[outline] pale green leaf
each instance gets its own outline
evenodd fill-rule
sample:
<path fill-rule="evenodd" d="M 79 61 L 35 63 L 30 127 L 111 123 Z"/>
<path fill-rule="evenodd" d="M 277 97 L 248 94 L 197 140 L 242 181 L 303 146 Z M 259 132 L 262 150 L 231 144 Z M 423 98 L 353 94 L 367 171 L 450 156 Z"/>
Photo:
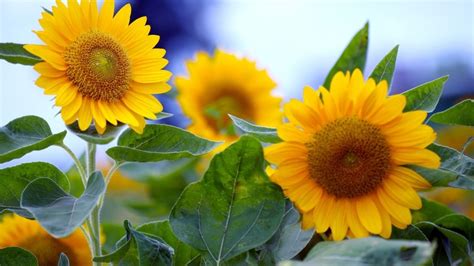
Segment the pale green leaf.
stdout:
<path fill-rule="evenodd" d="M 0 59 L 5 60 L 10 63 L 26 65 L 34 65 L 44 60 L 30 53 L 23 48 L 24 44 L 8 43 L 0 43 Z"/>
<path fill-rule="evenodd" d="M 445 76 L 423 84 L 404 92 L 403 95 L 407 96 L 406 97 L 406 105 L 403 112 L 406 112 L 416 110 L 423 110 L 428 112 L 432 112 L 436 107 L 438 103 L 442 93 L 444 86 L 445 82 L 448 80 L 448 76 Z"/>
<path fill-rule="evenodd" d="M 224 151 L 214 156 L 206 173 L 201 181 L 190 185 L 185 189 L 172 210 L 170 216 L 170 223 L 175 234 L 179 239 L 212 258 L 215 263 L 221 263 L 260 245 L 268 241 L 278 228 L 283 217 L 285 208 L 284 198 L 280 188 L 269 180 L 264 170 L 264 161 L 262 148 L 258 140 L 250 136 L 242 136 L 240 140 L 230 146 Z"/>
<path fill-rule="evenodd" d="M 27 116 L 19 118 L 12 121 L 0 129 L 0 163 L 2 163 L 19 158 L 30 152 L 37 150 L 41 150 L 53 145 L 61 144 L 66 134 L 66 131 L 56 134 L 52 134 L 51 130 L 46 121 L 39 117 L 35 116 Z"/>
<path fill-rule="evenodd" d="M 62 253 L 61 252 L 60 257 L 58 262 L 58 266 L 69 266 L 70 264 L 69 259 L 66 254 Z"/>
<path fill-rule="evenodd" d="M 83 224 L 86 219 L 90 214 L 96 205 L 99 198 L 105 191 L 105 184 L 101 172 L 95 172 L 89 177 L 85 191 L 78 199 L 68 194 L 52 180 L 47 178 L 39 178 L 29 184 L 23 192 L 21 199 L 21 206 L 33 214 L 34 218 L 52 235 L 59 238 L 67 236 L 76 230 L 79 226 Z"/>
<path fill-rule="evenodd" d="M 445 110 L 434 114 L 430 117 L 430 121 L 442 124 L 470 126 L 474 126 L 474 99 L 467 99 Z"/>
<path fill-rule="evenodd" d="M 277 133 L 277 130 L 274 128 L 265 127 L 256 125 L 237 117 L 229 114 L 229 116 L 232 120 L 234 125 L 235 126 L 241 131 L 245 134 L 249 134 L 263 142 L 270 143 L 277 143 L 283 141 L 278 137 Z"/>
<path fill-rule="evenodd" d="M 394 73 L 396 64 L 396 62 L 398 51 L 399 46 L 397 45 L 378 63 L 369 77 L 375 80 L 376 84 L 384 80 L 388 83 L 388 87 L 390 87 Z"/>

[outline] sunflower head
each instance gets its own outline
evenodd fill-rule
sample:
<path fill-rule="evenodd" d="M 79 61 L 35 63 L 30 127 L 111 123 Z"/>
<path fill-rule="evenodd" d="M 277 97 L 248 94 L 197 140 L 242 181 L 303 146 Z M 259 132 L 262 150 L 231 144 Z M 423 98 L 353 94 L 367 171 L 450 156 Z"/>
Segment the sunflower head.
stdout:
<path fill-rule="evenodd" d="M 20 247 L 29 251 L 34 254 L 37 258 L 40 266 L 47 265 L 57 265 L 60 254 L 63 253 L 67 255 L 70 261 L 71 265 L 85 266 L 90 264 L 92 260 L 91 253 L 86 238 L 79 229 L 66 238 L 56 239 L 49 235 L 40 225 L 37 221 L 26 219 L 17 215 L 4 215 L 0 221 L 0 248 L 13 247 Z"/>
<path fill-rule="evenodd" d="M 68 6 L 58 0 L 51 13 L 44 12 L 39 22 L 43 29 L 35 33 L 45 43 L 41 45 L 25 45 L 25 49 L 45 60 L 35 65 L 35 69 L 40 75 L 36 83 L 46 94 L 55 96 L 55 105 L 61 107 L 61 116 L 67 125 L 78 121 L 80 130 L 85 131 L 93 123 L 99 133 L 103 133 L 108 125 L 116 125 L 120 122 L 127 124 L 138 133 L 142 132 L 145 125 L 145 118 L 156 119 L 156 114 L 163 110 L 162 104 L 152 95 L 170 91 L 170 86 L 166 83 L 172 74 L 162 68 L 168 63 L 163 57 L 166 51 L 155 47 L 159 40 L 158 35 L 149 35 L 150 26 L 146 25 L 146 17 L 142 17 L 130 23 L 131 8 L 128 3 L 114 15 L 114 0 L 106 0 L 99 11 L 95 0 L 83 0 L 79 3 L 75 0 L 68 1 Z"/>
<path fill-rule="evenodd" d="M 281 122 L 280 103 L 282 99 L 271 95 L 275 84 L 265 70 L 258 69 L 255 62 L 225 52 L 217 49 L 214 56 L 202 52 L 198 53 L 196 60 L 187 62 L 187 68 L 189 72 L 189 77 L 176 77 L 176 86 L 179 94 L 178 100 L 185 114 L 192 119 L 189 130 L 211 139 L 220 140 L 234 140 L 236 136 L 228 113 L 262 125 L 275 126 Z"/>
<path fill-rule="evenodd" d="M 305 228 L 315 227 L 317 232 L 322 233 L 330 229 L 334 240 L 342 240 L 345 236 L 364 237 L 372 234 L 390 237 L 392 225 L 402 229 L 412 222 L 410 209 L 420 209 L 421 201 L 415 190 L 430 188 L 430 183 L 405 165 L 418 165 L 430 168 L 439 168 L 440 158 L 426 147 L 436 139 L 433 129 L 423 123 L 427 115 L 424 111 L 403 112 L 406 102 L 405 95 L 387 96 L 387 83 L 383 81 L 377 84 L 373 79 L 364 80 L 360 70 L 355 70 L 352 74 L 339 72 L 333 78 L 329 90 L 321 86 L 317 91 L 309 87 L 304 88 L 303 101 L 291 100 L 284 109 L 289 122 L 278 126 L 277 131 L 283 142 L 267 147 L 265 153 L 267 159 L 277 167 L 270 179 L 282 187 L 285 193 L 301 212 L 303 217 L 302 223 Z"/>

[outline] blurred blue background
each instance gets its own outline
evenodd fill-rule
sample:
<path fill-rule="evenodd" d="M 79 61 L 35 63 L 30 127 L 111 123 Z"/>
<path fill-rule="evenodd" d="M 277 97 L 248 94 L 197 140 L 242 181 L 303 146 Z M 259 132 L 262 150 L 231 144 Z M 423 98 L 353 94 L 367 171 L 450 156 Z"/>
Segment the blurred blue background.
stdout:
<path fill-rule="evenodd" d="M 396 45 L 400 46 L 392 93 L 400 92 L 444 75 L 450 74 L 439 109 L 444 109 L 460 99 L 474 97 L 474 17 L 473 2 L 469 0 L 433 1 L 411 0 L 385 1 L 345 1 L 331 0 L 322 1 L 300 0 L 217 0 L 213 1 L 177 0 L 132 0 L 132 18 L 146 15 L 154 33 L 162 36 L 159 45 L 167 50 L 168 68 L 175 76 L 185 74 L 184 61 L 193 58 L 196 51 L 203 50 L 211 52 L 217 47 L 257 60 L 259 66 L 267 69 L 278 85 L 276 93 L 286 99 L 299 98 L 304 85 L 319 86 L 327 73 L 354 34 L 369 20 L 370 34 L 368 60 L 365 71 L 366 77 L 382 57 Z M 64 125 L 50 97 L 42 95 L 42 90 L 33 85 L 37 75 L 30 67 L 10 64 L 0 61 L 0 126 L 18 117 L 33 114 L 46 118 L 55 133 L 64 130 Z M 0 42 L 40 43 L 32 31 L 40 29 L 38 22 L 43 7 L 49 8 L 54 4 L 54 0 L 0 0 Z M 69 168 L 69 159 L 60 148 L 51 148 L 45 151 L 33 153 L 19 160 L 3 164 L 2 168 L 23 161 L 48 160 L 63 169 Z M 177 114 L 167 122 L 185 126 L 186 122 L 172 96 L 163 96 L 166 111 Z M 65 141 L 78 154 L 84 149 L 83 142 L 70 134 Z M 123 5 L 126 1 L 118 1 L 117 6 Z"/>

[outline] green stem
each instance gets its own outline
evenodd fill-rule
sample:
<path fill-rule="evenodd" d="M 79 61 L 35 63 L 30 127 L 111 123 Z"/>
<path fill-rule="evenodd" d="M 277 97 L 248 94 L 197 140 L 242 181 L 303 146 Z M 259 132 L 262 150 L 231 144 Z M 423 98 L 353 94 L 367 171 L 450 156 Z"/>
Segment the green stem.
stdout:
<path fill-rule="evenodd" d="M 70 156 L 72 158 L 79 173 L 83 184 L 84 186 L 85 187 L 87 183 L 87 176 L 86 171 L 80 161 L 71 149 L 63 143 L 62 143 L 59 145 L 58 146 L 64 149 Z"/>

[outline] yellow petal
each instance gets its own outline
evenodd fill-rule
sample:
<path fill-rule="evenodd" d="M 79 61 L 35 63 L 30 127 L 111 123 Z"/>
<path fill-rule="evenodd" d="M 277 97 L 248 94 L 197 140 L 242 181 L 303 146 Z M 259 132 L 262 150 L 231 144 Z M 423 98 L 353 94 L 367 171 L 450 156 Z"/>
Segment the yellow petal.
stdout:
<path fill-rule="evenodd" d="M 348 227 L 348 224 L 346 220 L 346 215 L 350 206 L 348 200 L 343 198 L 341 199 L 337 199 L 333 210 L 335 213 L 334 219 L 331 223 L 331 230 L 333 238 L 336 241 L 342 240 L 346 236 Z"/>
<path fill-rule="evenodd" d="M 47 46 L 41 45 L 36 45 L 31 44 L 27 45 L 24 45 L 24 48 L 29 52 L 39 57 L 47 62 L 52 66 L 58 70 L 66 71 L 67 67 L 63 57 L 50 49 L 49 50 Z"/>
<path fill-rule="evenodd" d="M 269 146 L 264 149 L 266 161 L 267 159 L 270 163 L 279 164 L 285 161 L 285 160 L 297 158 L 303 159 L 307 158 L 307 150 L 306 146 L 300 143 L 294 142 L 283 142 L 275 144 Z"/>
<path fill-rule="evenodd" d="M 429 168 L 439 168 L 440 164 L 440 158 L 437 154 L 432 151 L 425 149 L 411 149 L 407 148 L 403 149 L 395 148 L 392 153 L 392 159 L 396 164 L 401 165 L 410 164 L 414 164 Z"/>
<path fill-rule="evenodd" d="M 79 127 L 81 131 L 84 131 L 88 129 L 92 121 L 92 114 L 91 110 L 90 101 L 88 98 L 83 98 L 83 103 L 79 111 L 78 116 L 79 123 Z"/>
<path fill-rule="evenodd" d="M 324 193 L 320 201 L 315 208 L 313 213 L 316 227 L 316 232 L 319 233 L 323 233 L 327 231 L 329 227 L 331 220 L 331 218 L 335 215 L 333 215 L 335 203 L 335 199 L 331 196 Z"/>
<path fill-rule="evenodd" d="M 105 130 L 106 126 L 106 121 L 105 117 L 101 111 L 96 101 L 91 101 L 91 110 L 93 118 L 95 122 L 96 127 L 97 129 L 97 126 Z"/>
<path fill-rule="evenodd" d="M 402 224 L 406 225 L 411 223 L 411 218 L 412 220 L 411 214 L 408 208 L 401 205 L 396 202 L 382 189 L 378 189 L 377 194 L 379 201 L 383 207 L 390 215 L 392 217 L 400 223 L 398 224 Z"/>
<path fill-rule="evenodd" d="M 287 123 L 288 124 L 284 124 L 277 126 L 277 130 L 278 136 L 282 139 L 286 141 L 290 141 L 297 142 L 306 143 L 310 141 L 312 137 L 312 135 L 308 133 L 303 130 L 296 127 L 295 125 Z"/>
<path fill-rule="evenodd" d="M 380 234 L 381 236 L 385 238 L 389 238 L 391 235 L 392 229 L 392 225 L 389 213 L 384 208 L 379 201 L 377 197 L 377 195 L 373 195 L 373 199 L 376 204 L 381 217 L 382 225 L 382 230 Z"/>
<path fill-rule="evenodd" d="M 369 233 L 361 223 L 357 213 L 356 204 L 353 202 L 351 202 L 349 207 L 347 210 L 347 221 L 350 228 L 350 231 L 353 232 L 354 236 L 358 238 L 361 238 L 369 236 Z"/>
<path fill-rule="evenodd" d="M 385 193 L 387 194 L 393 199 L 403 206 L 407 207 L 411 209 L 417 209 L 421 208 L 422 204 L 420 198 L 414 189 L 406 183 L 402 181 L 403 182 L 395 182 L 397 180 L 390 175 L 388 178 L 385 178 L 382 184 L 382 187 Z"/>
<path fill-rule="evenodd" d="M 425 179 L 423 177 L 413 170 L 405 167 L 395 167 L 392 171 L 394 180 L 395 182 L 399 181 L 403 181 L 406 182 L 412 186 L 412 187 L 420 189 L 426 189 L 431 187 L 431 184 Z"/>
<path fill-rule="evenodd" d="M 356 207 L 358 215 L 362 225 L 371 233 L 376 234 L 380 234 L 382 230 L 382 223 L 380 214 L 373 200 L 368 196 L 364 196 L 366 197 L 361 197 L 356 199 Z"/>
<path fill-rule="evenodd" d="M 109 104 L 105 102 L 101 101 L 97 101 L 97 104 L 100 110 L 106 119 L 107 121 L 116 126 L 117 125 L 117 121 L 115 115 L 109 106 Z"/>

